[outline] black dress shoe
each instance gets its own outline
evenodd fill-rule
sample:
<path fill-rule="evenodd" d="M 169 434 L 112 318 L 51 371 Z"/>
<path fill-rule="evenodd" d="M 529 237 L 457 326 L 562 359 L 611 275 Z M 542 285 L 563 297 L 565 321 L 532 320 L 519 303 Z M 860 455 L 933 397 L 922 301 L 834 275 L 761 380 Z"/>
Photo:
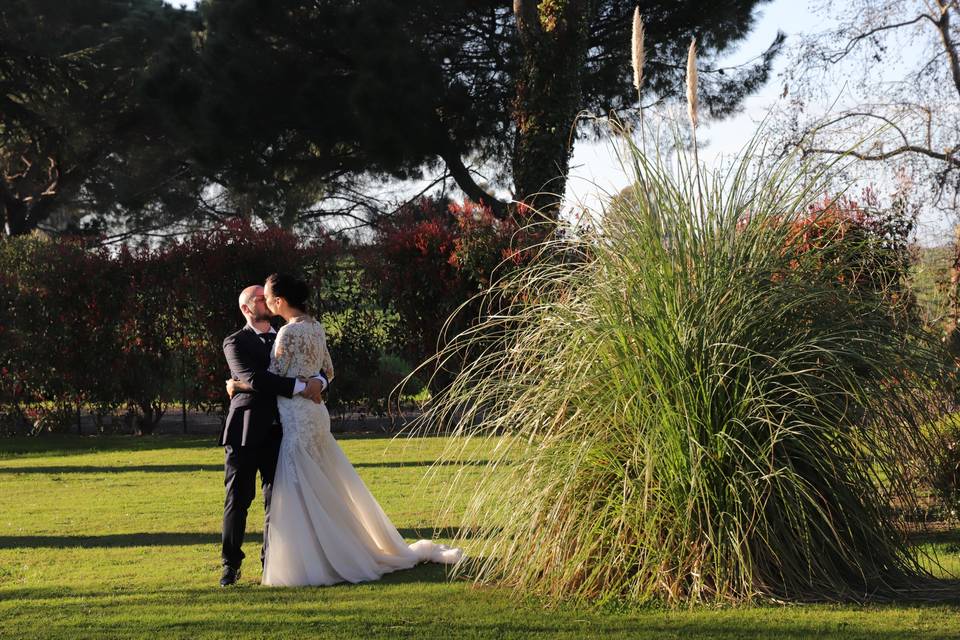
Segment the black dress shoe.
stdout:
<path fill-rule="evenodd" d="M 224 565 L 220 581 L 220 587 L 226 587 L 235 584 L 240 576 L 240 569 Z"/>

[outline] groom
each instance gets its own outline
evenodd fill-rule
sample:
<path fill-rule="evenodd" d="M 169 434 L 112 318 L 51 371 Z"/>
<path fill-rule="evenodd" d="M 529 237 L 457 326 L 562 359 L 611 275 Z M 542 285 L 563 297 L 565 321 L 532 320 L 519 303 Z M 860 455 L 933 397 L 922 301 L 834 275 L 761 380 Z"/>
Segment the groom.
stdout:
<path fill-rule="evenodd" d="M 299 394 L 316 402 L 321 401 L 321 394 L 327 385 L 325 378 L 316 378 L 305 381 L 278 376 L 268 371 L 271 349 L 276 332 L 270 324 L 271 314 L 266 306 L 263 287 L 255 285 L 244 288 L 239 297 L 240 310 L 247 322 L 245 327 L 224 339 L 223 350 L 233 379 L 248 383 L 255 391 L 239 391 L 233 394 L 221 438 L 225 451 L 225 500 L 222 533 L 222 571 L 220 585 L 224 587 L 234 584 L 239 579 L 241 562 L 245 556 L 241 550 L 248 510 L 255 495 L 256 473 L 260 473 L 265 508 L 263 561 L 269 522 L 272 485 L 276 469 L 282 432 L 279 421 L 276 396 L 289 397 Z"/>

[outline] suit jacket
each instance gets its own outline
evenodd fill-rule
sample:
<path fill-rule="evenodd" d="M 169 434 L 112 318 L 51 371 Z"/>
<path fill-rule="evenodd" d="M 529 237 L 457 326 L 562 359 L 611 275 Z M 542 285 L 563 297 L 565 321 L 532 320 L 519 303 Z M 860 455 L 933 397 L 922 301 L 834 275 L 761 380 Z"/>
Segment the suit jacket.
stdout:
<path fill-rule="evenodd" d="M 230 369 L 231 376 L 252 386 L 254 392 L 238 392 L 233 396 L 221 436 L 221 444 L 235 446 L 256 446 L 271 437 L 279 437 L 281 433 L 276 400 L 276 396 L 292 397 L 297 379 L 279 376 L 267 371 L 270 363 L 270 349 L 248 325 L 229 336 L 223 341 L 223 351 Z"/>

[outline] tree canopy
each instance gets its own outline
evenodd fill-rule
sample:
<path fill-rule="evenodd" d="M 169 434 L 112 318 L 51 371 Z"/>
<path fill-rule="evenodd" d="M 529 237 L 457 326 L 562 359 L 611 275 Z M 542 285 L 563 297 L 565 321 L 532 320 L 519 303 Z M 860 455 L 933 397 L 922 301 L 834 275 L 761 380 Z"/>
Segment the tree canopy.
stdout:
<path fill-rule="evenodd" d="M 485 0 L 366 0 L 357 3 L 328 0 L 202 0 L 195 11 L 173 8 L 158 0 L 0 0 L 0 157 L 4 234 L 16 235 L 40 226 L 78 231 L 79 225 L 143 230 L 200 217 L 260 217 L 269 224 L 288 227 L 339 213 L 366 219 L 384 209 L 370 203 L 370 180 L 419 179 L 455 182 L 468 198 L 488 205 L 501 217 L 511 212 L 504 194 L 555 214 L 558 198 L 535 196 L 542 189 L 562 194 L 573 141 L 589 133 L 589 126 L 570 131 L 580 110 L 634 119 L 638 114 L 630 67 L 631 2 L 576 0 L 502 3 Z M 697 36 L 701 52 L 701 102 L 712 116 L 728 114 L 765 79 L 782 38 L 745 67 L 716 69 L 716 58 L 742 40 L 753 24 L 755 6 L 769 0 L 728 0 L 706 6 L 694 0 L 656 0 L 643 4 L 648 48 L 644 101 L 668 101 L 682 92 L 683 54 L 691 36 Z"/>
<path fill-rule="evenodd" d="M 155 219 L 163 213 L 179 216 L 195 202 L 196 186 L 184 158 L 156 122 L 151 106 L 143 100 L 140 90 L 146 69 L 153 63 L 171 37 L 189 35 L 193 14 L 171 8 L 159 0 L 3 0 L 0 4 L 0 148 L 0 191 L 5 235 L 17 235 L 45 225 L 80 231 L 79 219 L 94 213 L 93 226 L 114 219 Z"/>
<path fill-rule="evenodd" d="M 571 127 L 579 111 L 617 112 L 628 120 L 636 116 L 636 93 L 630 83 L 630 32 L 633 3 L 612 1 L 520 2 L 510 3 L 470 0 L 366 0 L 362 2 L 236 0 L 232 2 L 205 1 L 199 6 L 204 25 L 203 43 L 192 61 L 174 61 L 158 86 L 172 95 L 177 129 L 189 131 L 204 166 L 262 207 L 284 211 L 277 201 L 287 200 L 295 210 L 314 198 L 354 189 L 356 177 L 369 174 L 403 178 L 449 175 L 471 200 L 483 200 L 503 215 L 506 204 L 495 197 L 495 189 L 507 189 L 519 200 L 544 187 L 561 193 L 569 156 Z M 714 61 L 749 32 L 759 0 L 734 0 L 708 5 L 694 1 L 659 0 L 643 4 L 648 40 L 646 96 L 652 101 L 670 100 L 682 91 L 684 53 L 692 35 L 700 42 L 702 66 L 701 102 L 712 116 L 722 116 L 736 109 L 744 97 L 765 82 L 781 37 L 754 63 L 734 69 L 714 69 Z M 529 177 L 518 173 L 536 167 Z"/>

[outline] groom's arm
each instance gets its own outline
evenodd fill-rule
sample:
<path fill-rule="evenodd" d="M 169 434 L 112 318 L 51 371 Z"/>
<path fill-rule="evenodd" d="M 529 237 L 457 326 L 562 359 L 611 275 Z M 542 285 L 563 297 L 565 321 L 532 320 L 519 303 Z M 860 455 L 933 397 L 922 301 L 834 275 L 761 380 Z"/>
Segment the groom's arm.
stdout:
<path fill-rule="evenodd" d="M 237 379 L 251 386 L 255 392 L 281 396 L 290 398 L 295 394 L 297 379 L 285 377 L 271 373 L 265 369 L 256 368 L 251 358 L 240 349 L 235 336 L 228 336 L 223 343 L 223 351 L 232 376 Z"/>

